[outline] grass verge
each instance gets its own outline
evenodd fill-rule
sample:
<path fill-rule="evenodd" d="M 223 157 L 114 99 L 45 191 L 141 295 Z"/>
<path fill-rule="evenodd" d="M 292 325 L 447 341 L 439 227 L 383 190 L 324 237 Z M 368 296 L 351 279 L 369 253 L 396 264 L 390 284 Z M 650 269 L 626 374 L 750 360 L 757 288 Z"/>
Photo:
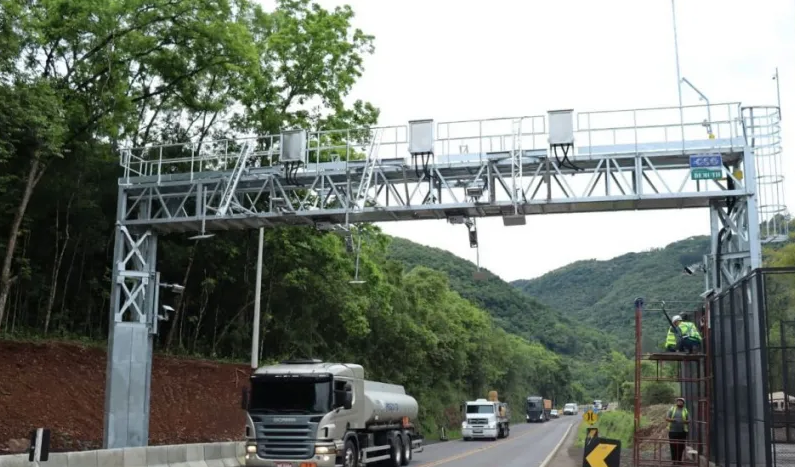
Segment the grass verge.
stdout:
<path fill-rule="evenodd" d="M 600 437 L 620 440 L 622 444 L 622 449 L 631 447 L 633 441 L 634 421 L 634 416 L 632 412 L 617 410 L 600 413 L 598 423 L 592 426 L 598 428 Z M 579 425 L 576 446 L 581 447 L 585 446 L 586 429 L 590 426 L 583 422 Z"/>

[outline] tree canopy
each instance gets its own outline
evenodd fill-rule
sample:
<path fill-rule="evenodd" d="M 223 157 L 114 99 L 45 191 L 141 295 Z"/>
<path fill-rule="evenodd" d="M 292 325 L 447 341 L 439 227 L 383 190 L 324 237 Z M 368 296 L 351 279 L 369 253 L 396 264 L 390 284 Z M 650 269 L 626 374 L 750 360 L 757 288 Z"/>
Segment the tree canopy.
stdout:
<path fill-rule="evenodd" d="M 353 11 L 348 6 L 327 10 L 308 0 L 279 0 L 272 11 L 246 0 L 114 0 L 107 2 L 52 0 L 0 0 L 0 193 L 0 322 L 1 334 L 102 340 L 107 336 L 110 286 L 120 147 L 192 141 L 195 145 L 233 135 L 276 133 L 286 127 L 322 128 L 365 127 L 377 123 L 378 109 L 365 101 L 350 102 L 349 91 L 363 72 L 364 57 L 374 52 L 374 38 L 352 26 Z M 471 290 L 456 290 L 457 276 L 443 272 L 445 264 L 403 262 L 387 256 L 390 239 L 371 226 L 364 226 L 356 233 L 366 236 L 359 264 L 363 284 L 351 284 L 356 262 L 340 237 L 303 228 L 276 228 L 266 232 L 263 282 L 262 360 L 272 361 L 286 357 L 305 356 L 362 363 L 371 378 L 402 384 L 419 398 L 424 426 L 432 432 L 442 423 L 454 428 L 459 401 L 483 396 L 492 388 L 514 403 L 514 415 L 521 416 L 522 398 L 532 392 L 560 398 L 583 398 L 583 386 L 573 381 L 570 365 L 590 348 L 609 348 L 593 339 L 582 345 L 552 311 L 528 300 L 525 304 L 507 286 L 483 301 Z M 185 284 L 182 296 L 160 295 L 176 311 L 161 328 L 155 344 L 158 351 L 238 360 L 248 357 L 252 328 L 256 231 L 222 232 L 210 241 L 198 242 L 175 235 L 160 238 L 158 266 L 164 281 Z M 538 308 L 538 322 L 533 323 L 520 314 Z M 547 325 L 555 327 L 552 334 L 538 330 Z"/>

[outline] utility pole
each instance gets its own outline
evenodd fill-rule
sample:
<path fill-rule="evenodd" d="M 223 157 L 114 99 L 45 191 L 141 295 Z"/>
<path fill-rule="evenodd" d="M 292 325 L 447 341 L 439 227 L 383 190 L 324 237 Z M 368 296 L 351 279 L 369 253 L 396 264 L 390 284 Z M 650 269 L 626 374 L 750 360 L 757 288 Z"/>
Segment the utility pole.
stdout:
<path fill-rule="evenodd" d="M 256 273 L 255 297 L 252 336 L 251 359 L 251 372 L 254 373 L 258 367 L 259 355 L 259 339 L 260 329 L 261 307 L 262 268 L 263 259 L 264 235 L 264 227 L 259 228 L 258 253 Z"/>

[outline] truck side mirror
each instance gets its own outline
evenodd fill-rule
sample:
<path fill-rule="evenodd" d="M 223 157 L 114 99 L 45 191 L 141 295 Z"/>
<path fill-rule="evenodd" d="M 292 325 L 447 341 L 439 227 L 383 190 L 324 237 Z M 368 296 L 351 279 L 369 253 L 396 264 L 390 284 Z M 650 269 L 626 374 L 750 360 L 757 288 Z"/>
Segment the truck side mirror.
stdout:
<path fill-rule="evenodd" d="M 241 407 L 243 410 L 247 410 L 249 405 L 249 392 L 247 387 L 243 387 L 245 388 L 242 388 L 241 397 Z"/>
<path fill-rule="evenodd" d="M 350 410 L 352 407 L 353 394 L 349 391 L 346 391 L 344 397 L 343 408 L 346 410 Z"/>

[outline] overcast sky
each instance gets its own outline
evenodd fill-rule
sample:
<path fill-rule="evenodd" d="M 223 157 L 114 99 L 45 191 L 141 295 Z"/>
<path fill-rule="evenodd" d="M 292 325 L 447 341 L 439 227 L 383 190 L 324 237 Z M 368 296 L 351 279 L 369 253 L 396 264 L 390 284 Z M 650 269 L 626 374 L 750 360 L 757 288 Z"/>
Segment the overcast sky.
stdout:
<path fill-rule="evenodd" d="M 381 125 L 405 124 L 408 120 L 430 118 L 440 121 L 544 114 L 549 110 L 573 108 L 576 112 L 678 105 L 671 0 L 347 0 L 319 0 L 325 7 L 349 3 L 356 13 L 355 25 L 375 37 L 375 54 L 367 59 L 365 73 L 350 97 L 370 101 L 381 109 Z M 713 102 L 776 105 L 775 67 L 780 68 L 782 113 L 792 115 L 783 121 L 784 159 L 787 205 L 795 207 L 795 164 L 786 148 L 795 144 L 795 0 L 677 0 L 676 7 L 681 72 Z M 536 277 L 573 261 L 592 258 L 608 259 L 627 252 L 659 247 L 690 236 L 709 233 L 709 219 L 706 210 L 528 216 L 526 226 L 505 228 L 500 217 L 478 220 L 481 265 L 507 280 Z M 474 262 L 476 250 L 470 249 L 465 227 L 440 220 L 381 224 L 387 233 L 450 251 Z M 698 104 L 698 95 L 683 86 L 683 104 Z"/>

